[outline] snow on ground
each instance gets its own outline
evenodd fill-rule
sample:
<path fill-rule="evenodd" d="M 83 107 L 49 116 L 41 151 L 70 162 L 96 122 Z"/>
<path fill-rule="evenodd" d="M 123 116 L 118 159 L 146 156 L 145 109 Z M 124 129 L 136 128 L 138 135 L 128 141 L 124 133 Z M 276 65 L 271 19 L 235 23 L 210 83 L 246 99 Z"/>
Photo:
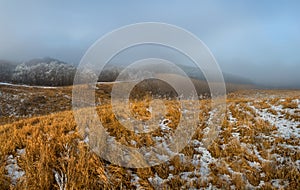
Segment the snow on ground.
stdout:
<path fill-rule="evenodd" d="M 7 118 L 11 118 L 12 122 L 16 118 L 26 118 L 31 117 L 34 115 L 44 115 L 65 110 L 70 109 L 71 105 L 71 89 L 65 89 L 62 87 L 50 87 L 36 86 L 18 85 L 6 83 L 0 83 L 0 105 L 1 103 L 0 112 L 0 117 L 3 116 Z M 26 88 L 20 88 L 24 86 Z"/>
<path fill-rule="evenodd" d="M 198 153 L 202 153 L 200 154 L 194 154 L 193 157 L 192 164 L 197 167 L 197 166 L 201 166 L 200 167 L 199 171 L 198 171 L 200 175 L 202 180 L 206 181 L 209 175 L 210 171 L 209 164 L 215 161 L 215 160 L 211 155 L 209 151 L 205 148 L 203 146 L 202 142 L 197 141 L 199 140 L 193 140 L 194 148 Z"/>
<path fill-rule="evenodd" d="M 286 139 L 288 139 L 292 137 L 299 138 L 300 138 L 300 127 L 299 129 L 300 122 L 298 121 L 294 121 L 286 119 L 284 114 L 282 114 L 282 110 L 292 113 L 294 111 L 291 109 L 283 109 L 282 105 L 275 106 L 273 105 L 270 107 L 278 113 L 275 115 L 269 112 L 268 113 L 268 109 L 258 109 L 250 103 L 248 103 L 249 107 L 253 109 L 263 120 L 267 121 L 272 125 L 276 126 L 280 135 Z"/>
<path fill-rule="evenodd" d="M 167 143 L 173 142 L 169 135 L 172 128 L 168 126 L 172 121 L 167 119 L 162 119 L 159 125 L 162 136 L 155 136 L 151 138 L 158 144 L 159 148 L 164 149 L 167 155 L 156 155 L 159 159 L 168 163 L 168 167 L 170 171 L 174 171 L 176 166 L 170 164 L 168 160 L 170 155 L 177 155 L 182 165 L 189 163 L 193 165 L 194 169 L 180 172 L 177 176 L 170 173 L 168 177 L 164 178 L 160 177 L 157 173 L 147 179 L 152 186 L 157 189 L 161 189 L 163 185 L 179 176 L 179 178 L 185 181 L 186 183 L 199 182 L 207 183 L 206 189 L 217 189 L 211 182 L 212 174 L 211 164 L 220 164 L 220 158 L 214 157 L 208 149 L 204 147 L 201 139 L 194 139 L 190 142 L 193 148 L 193 155 L 186 155 L 183 153 L 176 154 L 170 150 Z M 273 144 L 275 138 L 282 137 L 285 139 L 300 138 L 300 122 L 289 119 L 285 117 L 285 113 L 294 114 L 300 113 L 297 109 L 285 108 L 279 103 L 287 100 L 282 98 L 272 105 L 269 101 L 270 108 L 261 109 L 254 105 L 261 102 L 259 98 L 254 101 L 249 101 L 246 105 L 253 110 L 255 114 L 244 108 L 238 104 L 233 104 L 238 111 L 250 117 L 258 117 L 276 127 L 278 133 L 265 134 L 263 133 L 259 134 L 254 138 L 261 139 L 266 139 Z M 250 168 L 260 172 L 257 174 L 263 178 L 267 175 L 262 170 L 262 163 L 267 163 L 271 161 L 263 155 L 258 146 L 261 144 L 252 144 L 241 142 L 244 137 L 240 129 L 250 127 L 239 121 L 240 118 L 235 118 L 229 108 L 227 109 L 227 116 L 232 128 L 230 139 L 234 139 L 248 154 L 253 155 L 258 159 L 254 160 L 245 160 Z M 232 189 L 238 189 L 238 187 L 232 183 L 232 176 L 240 176 L 245 182 L 247 188 L 252 189 L 258 189 L 263 187 L 265 183 L 269 183 L 276 188 L 287 188 L 289 184 L 288 180 L 281 179 L 261 180 L 258 185 L 252 185 L 242 172 L 235 171 L 232 166 L 226 163 L 226 169 L 229 174 L 220 174 L 220 178 L 232 185 L 229 187 Z M 25 149 L 17 150 L 17 156 L 9 155 L 7 158 L 6 170 L 14 185 L 25 173 L 18 165 L 17 161 L 17 157 L 24 154 Z M 276 160 L 278 164 L 284 165 L 285 161 L 291 163 L 300 171 L 300 160 L 292 161 L 290 157 L 273 153 L 269 158 Z M 67 176 L 59 171 L 52 171 L 59 188 L 64 190 Z M 298 154 L 300 150 L 299 144 L 292 145 L 287 143 L 278 143 L 276 148 L 286 148 Z M 129 169 L 131 177 L 131 183 L 138 189 L 142 189 L 140 182 L 140 177 Z M 212 115 L 216 112 L 212 110 L 206 123 L 212 123 Z M 206 127 L 201 131 L 203 135 L 208 134 L 210 128 Z M 300 109 L 300 100 L 297 98 L 291 101 L 298 104 L 298 109 Z M 272 146 L 267 151 L 269 154 L 276 147 Z M 228 144 L 224 144 L 220 145 L 221 149 L 225 149 Z M 134 146 L 138 143 L 133 140 L 129 143 Z M 259 97 L 265 97 L 265 94 L 258 94 Z M 276 114 L 271 112 L 270 109 L 275 110 Z M 236 156 L 236 162 L 241 161 Z M 88 142 L 88 137 L 83 141 Z M 7 86 L 12 84 L 3 84 Z M 20 97 L 11 97 L 17 99 Z M 229 103 L 228 107 L 232 104 Z M 69 98 L 67 95 L 65 98 Z"/>
<path fill-rule="evenodd" d="M 248 178 L 244 172 L 240 172 L 233 169 L 230 164 L 226 163 L 226 168 L 229 174 L 220 174 L 218 177 L 225 181 L 227 181 L 231 189 L 238 189 L 240 188 L 233 183 L 233 176 L 240 176 L 244 183 L 246 188 L 251 189 L 259 189 L 265 186 L 266 182 L 275 188 L 285 188 L 289 186 L 289 181 L 284 179 L 277 179 L 265 180 L 267 174 L 263 172 L 262 163 L 270 163 L 272 159 L 283 166 L 287 162 L 300 168 L 300 160 L 293 162 L 290 157 L 285 157 L 271 152 L 275 147 L 271 147 L 267 151 L 270 157 L 266 158 L 258 147 L 261 144 L 251 144 L 242 142 L 241 139 L 245 138 L 240 129 L 250 127 L 245 124 L 240 123 L 239 118 L 235 118 L 228 108 L 227 113 L 228 119 L 232 126 L 231 137 L 236 140 L 245 151 L 250 155 L 254 155 L 258 160 L 246 160 L 247 166 L 255 171 L 259 171 L 258 175 L 264 180 L 260 180 L 255 186 Z M 189 156 L 182 153 L 177 154 L 182 165 L 189 163 L 193 165 L 194 170 L 183 171 L 176 175 L 170 173 L 168 177 L 164 178 L 160 177 L 156 172 L 153 176 L 148 178 L 148 182 L 156 189 L 160 189 L 164 187 L 164 185 L 178 177 L 186 183 L 184 187 L 187 188 L 191 184 L 198 182 L 208 185 L 202 189 L 216 189 L 218 188 L 211 183 L 212 175 L 211 164 L 218 164 L 220 162 L 220 158 L 214 158 L 209 150 L 203 146 L 203 142 L 199 139 L 193 139 L 191 143 L 194 150 L 193 155 Z M 282 137 L 288 139 L 292 137 L 300 138 L 300 130 L 299 128 L 300 122 L 287 119 L 282 112 L 283 109 L 281 105 L 271 105 L 272 109 L 276 110 L 277 114 L 270 113 L 268 109 L 258 109 L 251 102 L 245 105 L 254 110 L 254 113 L 248 109 L 237 104 L 234 106 L 238 107 L 238 111 L 245 114 L 249 118 L 257 116 L 262 119 L 277 127 L 278 133 L 267 134 L 261 133 L 256 136 L 257 139 L 263 139 L 272 143 L 278 137 Z M 171 121 L 164 119 L 159 125 L 162 132 L 163 136 L 156 136 L 152 138 L 156 143 L 161 144 L 161 148 L 165 149 L 170 155 L 174 154 L 167 145 L 166 142 L 171 140 L 169 134 L 172 129 L 168 125 Z M 278 148 L 282 147 L 287 148 L 295 152 L 300 152 L 300 146 L 282 143 L 277 144 Z M 137 189 L 141 188 L 139 181 L 139 175 L 132 173 L 131 176 L 131 182 L 135 185 Z M 167 162 L 169 164 L 168 169 L 173 172 L 176 168 L 167 161 L 169 157 L 162 155 L 157 155 L 157 158 Z M 210 124 L 214 111 L 210 111 L 210 116 L 206 122 Z M 208 134 L 210 129 L 206 127 L 202 131 L 203 135 Z M 286 109 L 284 110 L 294 115 L 294 110 L 290 109 Z M 229 144 L 223 144 L 221 146 L 223 150 Z M 239 158 L 237 157 L 235 162 L 240 162 Z M 299 100 L 292 100 L 299 104 Z M 244 171 L 251 172 L 251 170 L 244 169 L 246 170 Z M 257 99 L 255 103 L 260 103 Z M 130 143 L 135 145 L 135 142 Z"/>
<path fill-rule="evenodd" d="M 18 149 L 17 151 L 17 155 L 15 158 L 13 155 L 9 155 L 7 158 L 6 162 L 7 164 L 5 168 L 7 170 L 7 174 L 9 178 L 10 177 L 12 184 L 15 185 L 18 179 L 19 180 L 23 175 L 24 177 L 25 172 L 20 168 L 17 162 L 17 158 L 24 154 L 25 154 L 25 149 Z"/>
<path fill-rule="evenodd" d="M 210 172 L 209 164 L 213 162 L 214 160 L 210 153 L 207 149 L 203 147 L 203 143 L 195 139 L 192 142 L 194 149 L 196 153 L 191 157 L 186 155 L 182 153 L 177 154 L 181 163 L 184 164 L 191 163 L 195 167 L 195 171 L 186 171 L 179 174 L 180 178 L 188 183 L 196 182 L 200 180 L 204 182 L 208 181 Z M 156 143 L 160 143 L 165 151 L 168 152 L 168 155 L 177 155 L 170 150 L 166 144 L 165 140 L 170 140 L 167 132 L 172 129 L 167 126 L 171 121 L 163 119 L 159 126 L 163 132 L 164 136 L 156 136 L 152 138 Z M 157 189 L 162 188 L 162 185 L 175 178 L 176 176 L 169 174 L 168 178 L 163 179 L 156 174 L 154 176 L 149 178 L 148 181 Z M 160 160 L 165 161 L 169 160 L 169 156 L 160 155 L 156 155 Z M 136 183 L 138 177 L 134 175 L 132 180 Z M 169 170 L 174 170 L 174 166 L 169 165 Z M 211 183 L 208 187 L 212 187 Z"/>
<path fill-rule="evenodd" d="M 52 89 L 61 88 L 63 87 L 58 87 L 44 86 L 34 86 L 28 85 L 16 84 L 8 83 L 0 82 L 0 85 L 11 86 L 16 87 L 20 87 L 33 88 L 37 88 L 48 89 Z"/>
<path fill-rule="evenodd" d="M 137 189 L 142 189 L 142 188 L 139 182 L 140 179 L 137 174 L 133 174 L 131 171 L 131 182 L 136 188 Z"/>
<path fill-rule="evenodd" d="M 227 113 L 228 115 L 229 122 L 234 123 L 238 120 L 237 119 L 233 117 L 233 116 L 230 110 L 229 109 Z"/>

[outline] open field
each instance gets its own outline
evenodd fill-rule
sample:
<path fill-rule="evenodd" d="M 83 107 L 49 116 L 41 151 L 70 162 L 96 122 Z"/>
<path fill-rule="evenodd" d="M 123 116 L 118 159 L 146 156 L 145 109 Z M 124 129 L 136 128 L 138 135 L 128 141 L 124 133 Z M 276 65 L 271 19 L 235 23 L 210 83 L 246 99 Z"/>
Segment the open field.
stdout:
<path fill-rule="evenodd" d="M 1 105 L 0 116 L 0 189 L 98 189 L 102 188 L 111 189 L 121 188 L 126 189 L 211 189 L 298 189 L 300 184 L 300 91 L 276 90 L 249 90 L 239 91 L 228 94 L 227 101 L 226 117 L 220 126 L 218 136 L 210 146 L 205 149 L 203 142 L 207 136 L 207 126 L 214 111 L 210 109 L 209 99 L 200 100 L 200 106 L 199 123 L 190 143 L 177 155 L 167 162 L 153 167 L 138 169 L 129 169 L 114 165 L 100 158 L 96 154 L 89 150 L 86 139 L 80 136 L 71 109 L 72 93 L 72 87 L 48 88 L 0 85 L 0 101 Z M 162 119 L 158 129 L 148 134 L 137 134 L 122 127 L 115 117 L 109 104 L 111 85 L 100 85 L 95 95 L 105 100 L 96 103 L 99 118 L 111 136 L 124 145 L 133 147 L 152 146 L 158 143 L 162 143 L 176 127 L 181 113 L 176 100 L 163 100 L 167 109 L 167 113 Z M 136 117 L 142 119 L 149 119 L 151 112 L 149 101 L 132 101 L 132 113 L 136 113 Z"/>

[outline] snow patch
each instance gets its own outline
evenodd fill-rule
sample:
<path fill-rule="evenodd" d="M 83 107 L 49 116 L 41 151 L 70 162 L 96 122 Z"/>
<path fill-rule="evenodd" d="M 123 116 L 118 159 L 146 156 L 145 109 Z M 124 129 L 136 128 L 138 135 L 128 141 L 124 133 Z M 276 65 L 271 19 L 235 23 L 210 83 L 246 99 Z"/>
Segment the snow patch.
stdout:
<path fill-rule="evenodd" d="M 5 168 L 7 171 L 8 175 L 10 178 L 13 185 L 16 185 L 17 180 L 19 180 L 23 175 L 24 177 L 25 172 L 19 167 L 17 162 L 17 158 L 12 155 L 9 155 L 7 158 L 7 163 L 8 163 Z"/>

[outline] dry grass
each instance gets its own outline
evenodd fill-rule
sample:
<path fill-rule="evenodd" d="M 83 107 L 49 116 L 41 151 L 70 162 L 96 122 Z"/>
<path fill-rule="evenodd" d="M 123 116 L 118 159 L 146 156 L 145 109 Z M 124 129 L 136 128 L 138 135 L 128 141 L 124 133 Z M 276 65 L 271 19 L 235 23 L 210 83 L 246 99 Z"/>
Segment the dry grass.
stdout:
<path fill-rule="evenodd" d="M 203 188 L 211 185 L 216 188 L 231 189 L 233 186 L 238 189 L 254 188 L 269 189 L 276 189 L 271 180 L 278 179 L 288 182 L 287 189 L 297 189 L 299 185 L 300 173 L 294 162 L 300 160 L 300 151 L 283 145 L 300 146 L 299 139 L 295 138 L 286 139 L 278 136 L 277 127 L 262 119 L 249 103 L 259 110 L 265 110 L 274 115 L 276 111 L 272 109 L 271 105 L 281 105 L 285 108 L 297 109 L 292 100 L 300 97 L 293 95 L 290 99 L 286 98 L 286 103 L 280 102 L 278 97 L 269 100 L 263 99 L 258 100 L 249 98 L 249 92 L 240 92 L 229 96 L 228 103 L 227 116 L 222 123 L 220 132 L 217 139 L 207 149 L 214 160 L 207 164 L 207 168 L 191 163 L 195 154 L 202 158 L 205 152 L 197 152 L 198 147 L 191 143 L 181 151 L 185 161 L 184 162 L 179 154 L 167 162 L 153 167 L 136 169 L 129 169 L 114 165 L 102 159 L 91 151 L 78 132 L 72 111 L 63 111 L 53 114 L 49 114 L 45 112 L 36 112 L 38 116 L 13 122 L 14 119 L 1 118 L 2 122 L 7 124 L 0 126 L 0 189 L 60 189 L 58 179 L 65 181 L 62 188 L 71 189 L 135 189 L 138 185 L 144 189 L 154 189 Z M 101 105 L 97 107 L 98 115 L 106 130 L 119 142 L 125 145 L 134 147 L 151 146 L 155 143 L 152 136 L 162 136 L 164 132 L 158 129 L 148 134 L 138 134 L 128 130 L 118 122 L 108 101 L 102 101 Z M 210 111 L 209 100 L 202 100 L 200 105 L 202 110 L 199 116 L 200 122 L 192 139 L 200 141 L 205 137 L 204 132 Z M 166 107 L 167 112 L 165 117 L 171 121 L 168 126 L 174 131 L 179 121 L 180 113 L 178 109 L 180 104 L 175 100 L 162 100 Z M 150 105 L 150 98 L 144 101 L 134 100 L 131 105 L 131 111 L 137 119 L 145 121 L 151 117 L 147 109 Z M 15 158 L 20 169 L 26 173 L 14 183 L 8 175 L 7 165 L 9 154 Z M 96 93 L 102 98 L 111 90 L 110 86 Z M 285 119 L 297 121 L 297 114 L 288 115 L 286 111 Z M 163 180 L 162 184 L 156 184 L 150 181 L 157 176 Z M 57 105 L 64 105 L 64 109 L 70 109 L 66 106 L 71 102 L 63 100 Z M 286 159 L 281 162 L 280 159 L 276 159 L 277 154 Z M 206 176 L 199 171 L 206 170 L 210 171 Z M 182 176 L 185 172 L 190 172 L 187 179 Z M 70 94 L 70 88 L 63 93 Z M 25 150 L 24 154 L 19 154 L 20 150 Z M 134 182 L 134 174 L 139 178 Z M 44 104 L 48 105 L 49 97 Z M 267 92 L 263 91 L 265 99 Z M 131 144 L 132 139 L 137 143 Z M 105 96 L 108 100 L 110 96 Z M 232 116 L 233 120 L 229 120 Z"/>
<path fill-rule="evenodd" d="M 68 178 L 66 185 L 66 189 L 81 189 L 87 187 L 108 187 L 108 181 L 104 171 L 103 162 L 94 154 L 90 152 L 85 144 L 80 142 L 80 138 L 75 129 L 76 126 L 71 112 L 64 112 L 59 114 L 50 116 L 39 117 L 18 122 L 9 125 L 1 126 L 1 163 L 5 163 L 5 155 L 12 155 L 16 158 L 18 149 L 25 149 L 25 153 L 17 159 L 19 165 L 25 173 L 14 188 L 43 189 L 48 189 L 59 188 L 55 180 L 55 172 L 66 174 Z M 7 184 L 11 183 L 7 181 L 3 181 L 1 186 Z M 4 177 L 3 172 L 1 179 Z"/>

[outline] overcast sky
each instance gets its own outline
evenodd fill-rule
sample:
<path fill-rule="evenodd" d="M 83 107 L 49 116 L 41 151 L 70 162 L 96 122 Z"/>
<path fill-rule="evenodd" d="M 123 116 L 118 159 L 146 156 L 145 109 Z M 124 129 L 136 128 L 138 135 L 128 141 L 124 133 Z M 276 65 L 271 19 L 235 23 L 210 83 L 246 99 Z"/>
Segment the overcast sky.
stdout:
<path fill-rule="evenodd" d="M 5 59 L 17 61 L 24 61 L 32 58 L 49 56 L 72 63 L 77 64 L 89 46 L 102 36 L 112 30 L 128 24 L 153 21 L 173 24 L 185 28 L 200 38 L 210 49 L 224 72 L 235 74 L 249 78 L 258 83 L 282 87 L 296 86 L 300 87 L 300 5 L 300 1 L 269 0 L 245 1 L 132 1 L 72 1 L 53 0 L 49 1 L 39 0 L 0 0 L 0 59 Z"/>

